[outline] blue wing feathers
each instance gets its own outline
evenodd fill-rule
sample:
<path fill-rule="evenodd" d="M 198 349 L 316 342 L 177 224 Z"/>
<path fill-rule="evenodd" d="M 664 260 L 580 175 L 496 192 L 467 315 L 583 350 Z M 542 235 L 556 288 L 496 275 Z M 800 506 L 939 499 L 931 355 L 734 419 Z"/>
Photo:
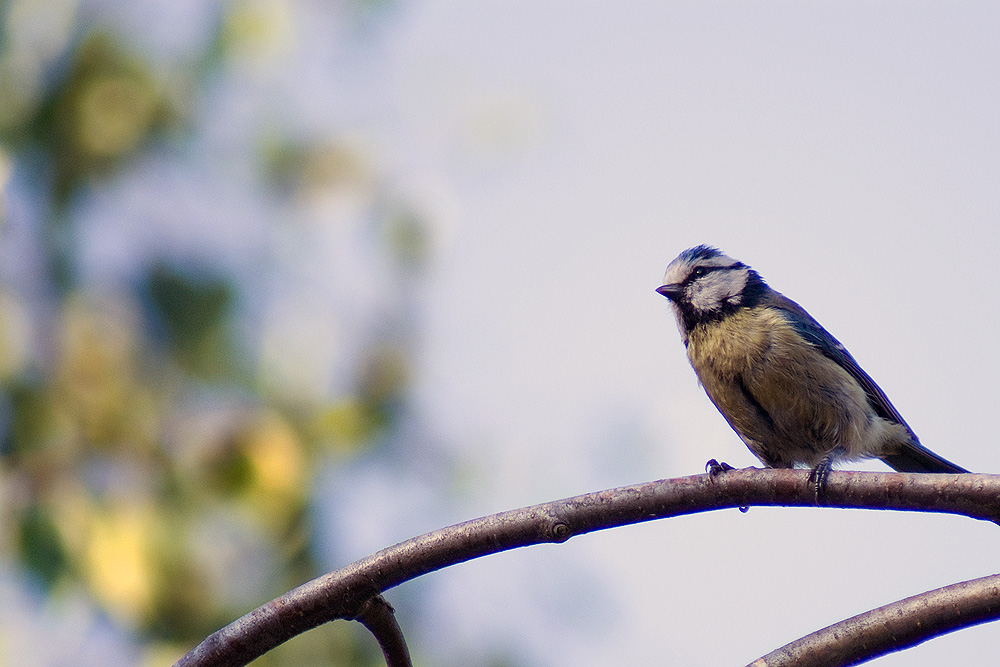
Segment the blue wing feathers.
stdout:
<path fill-rule="evenodd" d="M 827 357 L 835 362 L 850 374 L 864 390 L 871 406 L 880 417 L 899 424 L 907 430 L 911 439 L 908 447 L 897 454 L 890 454 L 882 457 L 885 462 L 900 472 L 936 472 L 959 473 L 968 471 L 935 454 L 921 445 L 918 438 L 878 385 L 859 365 L 845 347 L 798 304 L 777 292 L 771 292 L 767 305 L 782 311 L 788 321 L 803 338 L 816 347 Z"/>

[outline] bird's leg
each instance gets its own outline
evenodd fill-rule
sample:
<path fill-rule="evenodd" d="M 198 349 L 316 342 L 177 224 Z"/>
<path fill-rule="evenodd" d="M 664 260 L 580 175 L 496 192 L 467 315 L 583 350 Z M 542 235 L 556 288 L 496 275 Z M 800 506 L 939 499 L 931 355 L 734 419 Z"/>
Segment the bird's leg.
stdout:
<path fill-rule="evenodd" d="M 706 464 L 706 471 L 713 481 L 717 476 L 727 471 L 734 470 L 735 468 L 729 464 L 724 462 L 719 462 L 715 459 L 710 459 Z"/>
<path fill-rule="evenodd" d="M 843 448 L 838 447 L 831 451 L 821 459 L 819 463 L 811 470 L 808 480 L 813 486 L 816 504 L 819 505 L 825 494 L 825 487 L 827 478 L 832 468 L 833 462 L 844 453 Z"/>

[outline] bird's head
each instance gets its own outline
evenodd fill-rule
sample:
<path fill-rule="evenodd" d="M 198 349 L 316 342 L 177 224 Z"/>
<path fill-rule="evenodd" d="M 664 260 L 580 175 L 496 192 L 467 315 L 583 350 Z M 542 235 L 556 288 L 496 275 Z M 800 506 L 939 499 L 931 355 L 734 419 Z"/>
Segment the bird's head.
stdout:
<path fill-rule="evenodd" d="M 683 336 L 698 323 L 720 319 L 742 307 L 752 307 L 768 287 L 756 272 L 747 265 L 724 254 L 717 249 L 706 245 L 701 245 L 684 251 L 668 265 L 662 286 L 655 290 L 670 300 L 675 310 Z"/>

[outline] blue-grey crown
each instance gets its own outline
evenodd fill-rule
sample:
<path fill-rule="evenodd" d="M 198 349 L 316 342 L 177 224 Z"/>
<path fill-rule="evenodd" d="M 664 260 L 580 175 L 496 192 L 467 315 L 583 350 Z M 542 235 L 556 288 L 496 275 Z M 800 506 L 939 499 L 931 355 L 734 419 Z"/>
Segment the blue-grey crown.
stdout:
<path fill-rule="evenodd" d="M 706 244 L 702 244 L 686 250 L 682 252 L 680 256 L 686 260 L 690 261 L 693 260 L 715 258 L 723 255 L 724 253 L 717 248 Z"/>

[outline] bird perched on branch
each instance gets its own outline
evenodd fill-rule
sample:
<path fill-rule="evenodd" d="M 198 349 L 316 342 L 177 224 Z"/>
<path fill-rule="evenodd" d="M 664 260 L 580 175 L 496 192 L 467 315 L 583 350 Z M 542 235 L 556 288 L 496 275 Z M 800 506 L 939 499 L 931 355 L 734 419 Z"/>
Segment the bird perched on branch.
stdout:
<path fill-rule="evenodd" d="M 797 464 L 812 467 L 818 491 L 833 462 L 876 457 L 900 472 L 960 473 L 969 472 L 925 448 L 883 392 L 843 346 L 799 305 L 768 286 L 755 270 L 711 247 L 702 245 L 684 251 L 667 266 L 664 283 L 656 291 L 670 300 L 690 362 L 710 399 L 755 456 L 767 467 L 790 468 Z"/>

